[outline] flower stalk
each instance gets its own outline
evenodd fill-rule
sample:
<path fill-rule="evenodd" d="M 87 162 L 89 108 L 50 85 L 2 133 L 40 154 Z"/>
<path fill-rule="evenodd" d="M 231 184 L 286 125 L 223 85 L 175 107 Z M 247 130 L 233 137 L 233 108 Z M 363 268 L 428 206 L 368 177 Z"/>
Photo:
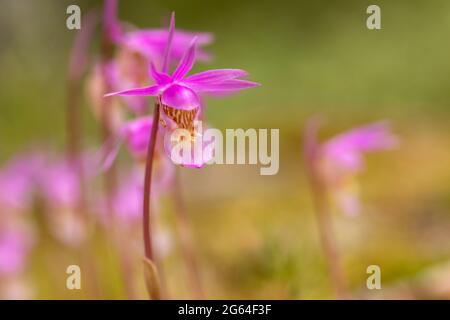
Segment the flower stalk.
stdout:
<path fill-rule="evenodd" d="M 330 274 L 336 296 L 339 299 L 346 299 L 349 297 L 344 274 L 342 269 L 336 237 L 334 233 L 327 194 L 326 186 L 323 182 L 318 166 L 319 158 L 319 151 L 317 141 L 315 141 L 315 136 L 319 123 L 318 121 L 314 121 L 308 124 L 305 134 L 305 160 L 314 203 L 321 243 Z"/>
<path fill-rule="evenodd" d="M 83 25 L 83 29 L 78 32 L 75 38 L 70 58 L 67 79 L 67 103 L 66 118 L 67 140 L 67 158 L 70 164 L 75 168 L 78 180 L 80 184 L 80 189 L 79 212 L 84 212 L 86 206 L 85 202 L 84 177 L 83 166 L 81 156 L 82 138 L 83 122 L 82 124 L 81 101 L 82 78 L 87 66 L 89 46 L 92 40 L 98 21 L 98 13 L 95 11 L 91 11 L 87 14 Z"/>
<path fill-rule="evenodd" d="M 81 107 L 81 99 L 82 79 L 88 63 L 88 53 L 90 44 L 99 19 L 97 11 L 91 11 L 87 14 L 82 28 L 76 36 L 71 53 L 67 79 L 67 103 L 66 118 L 67 140 L 67 159 L 69 164 L 75 171 L 80 190 L 79 198 L 76 204 L 76 210 L 78 214 L 82 215 L 85 224 L 88 225 L 89 219 L 86 210 L 87 206 L 86 201 L 85 178 L 84 167 L 81 151 L 82 145 L 82 134 L 83 127 Z M 90 292 L 93 298 L 101 298 L 100 288 L 96 279 L 97 270 L 92 258 L 93 254 L 87 242 L 84 242 L 77 252 L 84 265 L 90 272 L 91 278 L 88 280 Z"/>
<path fill-rule="evenodd" d="M 150 263 L 153 274 L 150 280 L 147 276 L 147 281 L 155 281 L 157 278 L 156 273 L 157 273 L 154 261 L 154 256 L 151 227 L 151 187 L 154 155 L 156 143 L 160 113 L 160 102 L 158 99 L 155 103 L 153 118 L 154 124 L 151 129 L 147 154 L 146 161 L 144 184 L 143 209 L 143 236 L 145 256 L 146 260 Z M 148 289 L 151 299 L 159 299 L 160 295 L 158 291 Z M 147 289 L 151 286 L 147 285 Z"/>
<path fill-rule="evenodd" d="M 154 124 L 150 133 L 149 143 L 148 148 L 146 162 L 145 172 L 144 189 L 143 212 L 143 232 L 145 255 L 146 258 L 152 261 L 154 260 L 154 256 L 150 222 L 151 198 L 151 184 L 153 168 L 153 164 L 156 141 L 158 130 L 158 125 L 160 113 L 160 105 L 158 100 L 155 104 L 153 119 Z"/>

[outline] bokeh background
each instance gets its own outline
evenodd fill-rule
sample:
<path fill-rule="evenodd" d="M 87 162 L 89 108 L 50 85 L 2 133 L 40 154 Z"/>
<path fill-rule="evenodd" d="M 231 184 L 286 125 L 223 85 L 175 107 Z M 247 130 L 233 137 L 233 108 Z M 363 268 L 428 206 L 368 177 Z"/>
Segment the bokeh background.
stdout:
<path fill-rule="evenodd" d="M 321 135 L 325 138 L 354 126 L 381 119 L 389 119 L 401 141 L 399 149 L 368 156 L 367 170 L 360 176 L 363 209 L 361 215 L 351 218 L 334 211 L 333 218 L 345 271 L 352 293 L 358 298 L 450 298 L 450 104 L 450 44 L 448 37 L 450 26 L 450 2 L 444 0 L 420 1 L 376 1 L 381 8 L 382 30 L 366 29 L 366 8 L 375 1 L 280 1 L 253 0 L 205 1 L 197 0 L 161 1 L 134 0 L 120 2 L 119 17 L 143 28 L 164 26 L 171 10 L 177 13 L 177 27 L 190 30 L 209 31 L 215 33 L 215 43 L 208 49 L 215 57 L 210 64 L 197 64 L 196 69 L 236 67 L 248 70 L 252 79 L 261 83 L 262 87 L 220 100 L 209 100 L 207 114 L 210 123 L 219 128 L 280 128 L 280 170 L 276 176 L 259 176 L 259 166 L 241 165 L 218 165 L 199 170 L 182 169 L 182 184 L 193 226 L 203 279 L 208 298 L 324 299 L 334 297 L 320 243 L 302 156 L 302 131 L 307 118 L 319 113 L 327 120 Z M 66 29 L 66 9 L 69 4 L 79 4 L 83 13 L 94 7 L 101 7 L 101 1 L 23 1 L 1 0 L 0 6 L 0 160 L 3 164 L 16 153 L 36 143 L 46 143 L 62 151 L 65 144 L 65 117 L 66 75 L 69 54 L 75 32 Z M 65 288 L 66 265 L 77 264 L 78 257 L 68 252 L 50 237 L 37 211 L 33 215 L 39 237 L 26 271 L 28 280 L 34 284 L 34 298 L 92 298 L 86 290 L 70 291 Z M 97 276 L 102 298 L 125 298 L 117 262 L 107 241 L 100 234 L 93 245 L 97 266 Z M 190 298 L 175 235 L 172 249 L 164 261 L 164 270 L 171 298 Z M 101 144 L 98 127 L 84 99 L 85 145 L 95 147 Z M 366 267 L 372 264 L 380 265 L 382 273 L 382 290 L 369 291 L 366 287 Z M 173 223 L 169 207 L 163 219 L 169 231 Z M 92 56 L 98 55 L 98 46 L 94 45 Z M 142 284 L 140 297 L 146 297 Z"/>

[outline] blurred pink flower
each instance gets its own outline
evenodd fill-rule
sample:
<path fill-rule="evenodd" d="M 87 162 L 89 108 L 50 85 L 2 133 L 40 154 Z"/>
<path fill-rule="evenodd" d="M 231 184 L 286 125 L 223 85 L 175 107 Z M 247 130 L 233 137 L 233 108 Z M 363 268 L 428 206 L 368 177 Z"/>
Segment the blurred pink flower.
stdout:
<path fill-rule="evenodd" d="M 149 139 L 149 133 L 153 124 L 153 119 L 149 116 L 132 119 L 124 123 L 123 124 L 116 134 L 116 136 L 112 137 L 101 149 L 99 153 L 102 170 L 108 170 L 116 158 L 121 145 L 125 142 L 130 153 L 137 162 L 145 161 L 146 152 L 148 147 Z M 157 145 L 161 145 L 160 141 Z M 156 154 L 158 154 L 157 150 Z"/>
<path fill-rule="evenodd" d="M 40 173 L 39 183 L 41 194 L 49 205 L 56 207 L 73 208 L 77 205 L 80 195 L 80 183 L 74 167 L 69 162 L 63 161 L 58 162 L 53 162 L 43 167 Z"/>
<path fill-rule="evenodd" d="M 167 45 L 168 31 L 161 29 L 145 29 L 130 32 L 125 35 L 120 43 L 122 45 L 132 51 L 140 53 L 143 56 L 149 61 L 153 62 L 157 67 L 161 67 L 162 59 Z M 213 36 L 209 33 L 202 33 L 182 31 L 176 31 L 173 36 L 172 47 L 169 57 L 169 61 L 176 61 L 180 60 L 194 37 L 198 38 L 196 43 L 200 46 L 206 46 L 213 42 Z M 206 61 L 210 59 L 210 55 L 203 50 L 199 50 L 198 55 L 198 59 L 201 61 Z"/>
<path fill-rule="evenodd" d="M 141 117 L 130 121 L 125 124 L 122 129 L 122 135 L 126 142 L 129 151 L 136 159 L 144 161 L 146 156 L 147 151 L 149 142 L 149 133 L 153 124 L 153 121 L 152 117 Z"/>
<path fill-rule="evenodd" d="M 33 190 L 34 190 L 34 177 L 40 165 L 41 157 L 36 153 L 27 152 L 14 157 L 0 172 L 0 211 L 15 212 L 21 212 L 27 210 L 31 206 Z"/>
<path fill-rule="evenodd" d="M 96 63 L 91 70 L 87 78 L 85 90 L 89 100 L 89 104 L 96 119 L 102 119 L 103 115 L 103 108 L 108 107 L 109 111 L 111 125 L 112 129 L 116 129 L 121 126 L 124 116 L 123 108 L 121 106 L 118 100 L 112 100 L 111 103 L 106 105 L 103 96 L 105 92 L 107 92 L 108 88 L 113 88 L 120 87 L 118 77 L 118 73 L 115 60 L 103 63 Z M 126 101 L 128 107 L 135 113 L 143 113 L 147 110 L 148 104 L 145 100 L 136 101 Z M 128 83 L 125 80 L 124 83 Z"/>
<path fill-rule="evenodd" d="M 101 166 L 103 170 L 107 170 L 115 159 L 122 143 L 126 144 L 128 150 L 138 164 L 144 164 L 149 142 L 149 133 L 151 130 L 153 124 L 153 120 L 151 116 L 141 117 L 126 122 L 119 131 L 118 136 L 113 138 L 113 142 L 109 142 L 104 146 L 100 152 L 101 162 Z M 157 142 L 155 155 L 155 184 L 159 190 L 165 188 L 169 185 L 174 173 L 174 165 L 165 157 L 163 157 L 162 140 L 160 137 Z M 136 177 L 128 179 L 135 180 L 138 178 Z"/>
<path fill-rule="evenodd" d="M 364 161 L 363 157 L 364 153 L 376 151 L 393 149 L 397 146 L 398 142 L 397 138 L 392 134 L 389 123 L 385 122 L 377 122 L 372 124 L 367 125 L 356 128 L 343 133 L 332 138 L 322 145 L 321 154 L 326 164 L 329 176 L 339 175 L 349 173 L 356 173 L 360 171 L 364 168 Z"/>
<path fill-rule="evenodd" d="M 394 149 L 398 144 L 398 139 L 392 132 L 388 122 L 377 122 L 350 130 L 338 135 L 319 145 L 315 145 L 316 151 L 316 165 L 320 173 L 322 179 L 331 193 L 336 203 L 345 214 L 354 215 L 358 214 L 360 210 L 360 206 L 358 194 L 358 186 L 355 179 L 356 174 L 364 169 L 364 153 Z M 309 144 L 318 143 L 310 141 L 316 139 L 317 132 L 313 132 L 314 136 L 309 138 Z"/>
<path fill-rule="evenodd" d="M 56 238 L 67 246 L 78 246 L 85 240 L 87 233 L 87 228 L 86 221 L 81 211 L 83 209 L 81 205 L 81 185 L 75 164 L 66 160 L 48 156 L 46 160 L 42 165 L 37 176 L 37 184 L 39 188 L 39 194 L 42 199 L 46 209 L 46 217 L 51 231 Z M 82 156 L 82 163 L 85 182 L 91 181 L 94 175 L 94 159 L 88 152 Z"/>
<path fill-rule="evenodd" d="M 132 224 L 136 222 L 140 224 L 142 216 L 142 199 L 144 191 L 144 182 L 142 176 L 141 168 L 136 166 L 120 178 L 121 183 L 116 191 L 112 203 L 113 211 L 119 219 L 119 223 L 123 223 Z M 154 179 L 155 189 L 154 188 L 155 197 L 158 197 L 171 188 L 174 175 L 174 166 L 165 157 L 156 159 L 155 164 L 156 167 Z M 96 211 L 100 214 L 100 219 L 106 224 L 108 221 L 108 212 L 105 198 L 96 203 L 97 207 Z M 154 208 L 155 212 L 159 212 L 158 208 Z M 158 202 L 154 202 L 154 206 L 158 204 Z"/>
<path fill-rule="evenodd" d="M 0 230 L 0 275 L 5 275 L 13 273 L 18 273 L 22 272 L 26 264 L 26 261 L 31 247 L 30 238 L 25 234 L 27 233 L 17 230 L 8 229 L 6 230 Z"/>
<path fill-rule="evenodd" d="M 168 38 L 168 31 L 163 29 L 139 29 L 135 31 L 131 31 L 125 32 L 122 23 L 118 20 L 117 13 L 118 0 L 106 0 L 104 14 L 106 31 L 111 41 L 122 47 L 126 48 L 131 51 L 139 53 L 146 58 L 148 62 L 152 62 L 159 67 L 162 62 Z M 199 32 L 177 31 L 173 33 L 172 45 L 172 49 L 169 55 L 169 61 L 174 60 L 179 60 L 195 36 L 198 37 L 198 44 L 201 46 L 208 45 L 213 41 L 213 37 L 211 33 Z M 207 60 L 210 56 L 205 52 L 199 51 L 199 60 Z"/>
<path fill-rule="evenodd" d="M 30 206 L 31 202 L 31 191 L 29 178 L 23 175 L 20 175 L 20 171 L 15 172 L 8 171 L 10 172 L 0 172 L 0 210 L 9 211 L 20 212 L 26 210 Z"/>

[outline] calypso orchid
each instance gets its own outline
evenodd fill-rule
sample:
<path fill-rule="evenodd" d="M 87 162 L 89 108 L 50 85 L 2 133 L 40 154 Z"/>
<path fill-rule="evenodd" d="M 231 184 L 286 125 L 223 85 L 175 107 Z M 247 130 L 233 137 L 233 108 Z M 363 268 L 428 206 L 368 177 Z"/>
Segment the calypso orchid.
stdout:
<path fill-rule="evenodd" d="M 122 49 L 126 49 L 131 53 L 140 55 L 149 62 L 151 61 L 158 66 L 162 66 L 165 52 L 167 45 L 169 31 L 162 29 L 140 29 L 124 30 L 127 24 L 119 22 L 117 15 L 117 10 L 118 0 L 107 0 L 105 4 L 104 14 L 105 30 L 110 40 Z M 213 40 L 213 34 L 206 32 L 175 31 L 171 43 L 172 47 L 168 57 L 169 61 L 181 59 L 185 51 L 188 47 L 194 37 L 197 37 L 199 46 L 209 45 Z M 199 51 L 199 59 L 203 61 L 210 59 L 210 55 L 203 51 Z M 136 61 L 136 55 L 133 56 Z"/>
<path fill-rule="evenodd" d="M 110 90 L 122 90 L 134 86 L 141 86 L 147 84 L 150 79 L 147 76 L 146 68 L 151 62 L 160 68 L 163 64 L 165 49 L 167 47 L 168 35 L 168 31 L 163 29 L 141 29 L 125 31 L 125 24 L 120 22 L 117 17 L 117 0 L 107 0 L 105 4 L 104 17 L 105 31 L 110 41 L 117 46 L 118 50 L 116 55 L 108 64 L 109 71 L 106 76 L 109 83 Z M 173 33 L 172 42 L 172 48 L 168 58 L 168 64 L 171 61 L 178 61 L 189 46 L 193 38 L 197 36 L 198 46 L 209 45 L 213 40 L 213 36 L 209 33 L 197 33 L 185 31 L 178 31 Z M 122 98 L 133 112 L 139 115 L 145 114 L 148 110 L 148 102 L 144 97 L 134 96 L 127 96 Z M 209 54 L 200 50 L 198 55 L 200 60 L 210 60 Z M 93 81 L 92 86 L 97 85 Z M 99 98 L 93 101 L 100 100 Z"/>
<path fill-rule="evenodd" d="M 202 133 L 197 132 L 195 123 L 203 113 L 200 94 L 223 95 L 260 85 L 254 82 L 243 80 L 237 78 L 247 76 L 247 72 L 239 69 L 220 69 L 201 72 L 190 76 L 186 76 L 193 66 L 195 60 L 196 50 L 196 39 L 194 39 L 174 72 L 170 75 L 165 72 L 161 72 L 157 71 L 155 65 L 151 63 L 150 70 L 150 74 L 156 84 L 150 86 L 120 91 L 107 94 L 106 96 L 120 95 L 121 96 L 154 96 L 158 98 L 158 102 L 162 108 L 162 115 L 161 124 L 171 132 L 177 129 L 184 129 L 189 131 L 192 138 L 192 142 L 195 142 L 195 136 Z M 204 159 L 201 161 L 194 160 L 182 162 L 181 164 L 190 167 L 202 167 L 206 161 Z M 170 155 L 172 151 L 170 145 L 164 150 Z M 174 30 L 174 24 L 171 24 L 171 28 L 168 34 L 173 34 Z"/>
<path fill-rule="evenodd" d="M 393 149 L 397 146 L 398 141 L 392 132 L 388 122 L 382 121 L 355 128 L 340 134 L 317 146 L 317 167 L 323 180 L 336 203 L 343 212 L 349 215 L 355 215 L 359 213 L 360 209 L 360 204 L 358 198 L 358 185 L 355 178 L 357 174 L 363 170 L 365 166 L 364 159 L 364 154 L 377 151 Z"/>

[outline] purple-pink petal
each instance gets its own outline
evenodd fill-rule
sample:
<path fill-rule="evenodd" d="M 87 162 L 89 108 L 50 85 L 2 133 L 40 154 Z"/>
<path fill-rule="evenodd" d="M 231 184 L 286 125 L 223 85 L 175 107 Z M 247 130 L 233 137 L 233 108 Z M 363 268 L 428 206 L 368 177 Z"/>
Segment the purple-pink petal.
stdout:
<path fill-rule="evenodd" d="M 150 96 L 156 96 L 161 91 L 161 87 L 158 85 L 153 85 L 151 86 L 150 86 L 139 88 L 130 89 L 106 94 L 105 97 L 114 96 L 114 95 L 127 96 L 131 95 Z"/>
<path fill-rule="evenodd" d="M 322 147 L 322 154 L 337 166 L 342 169 L 353 171 L 361 170 L 363 166 L 363 153 L 372 151 L 392 149 L 397 146 L 398 142 L 397 138 L 392 133 L 388 122 L 378 122 L 371 124 L 353 129 L 336 136 L 325 143 Z"/>
<path fill-rule="evenodd" d="M 175 84 L 169 87 L 163 92 L 162 97 L 162 103 L 165 105 L 176 109 L 189 110 L 196 108 L 200 106 L 200 100 L 197 94 L 191 89 L 187 87 Z"/>
<path fill-rule="evenodd" d="M 128 148 L 134 157 L 140 159 L 145 158 L 148 146 L 150 133 L 153 123 L 153 119 L 150 117 L 142 117 L 131 121 L 125 124 L 122 130 Z"/>
<path fill-rule="evenodd" d="M 260 86 L 260 84 L 246 80 L 232 79 L 233 80 L 228 80 L 220 82 L 214 83 L 205 83 L 199 84 L 190 82 L 185 84 L 188 86 L 194 90 L 194 91 L 199 92 L 214 94 L 229 93 L 249 88 L 254 87 Z"/>
<path fill-rule="evenodd" d="M 153 78 L 158 85 L 164 85 L 170 83 L 172 80 L 170 76 L 164 73 L 157 71 L 155 66 L 152 62 L 151 64 L 150 69 L 150 74 L 152 78 Z"/>
<path fill-rule="evenodd" d="M 177 80 L 181 80 L 192 68 L 195 61 L 196 42 L 196 38 L 194 38 L 194 39 L 173 74 L 172 77 L 175 81 Z"/>
<path fill-rule="evenodd" d="M 105 26 L 105 31 L 109 39 L 115 42 L 119 42 L 122 38 L 122 32 L 120 22 L 118 21 L 117 12 L 118 0 L 106 0 L 105 4 L 104 9 L 103 17 Z"/>
<path fill-rule="evenodd" d="M 190 168 L 196 168 L 198 169 L 204 167 L 207 163 L 213 159 L 215 146 L 213 141 L 205 141 L 200 137 L 197 139 L 186 140 L 180 141 L 172 136 L 175 135 L 180 134 L 184 136 L 192 134 L 184 129 L 166 130 L 164 137 L 164 150 L 169 159 L 175 164 Z M 195 132 L 201 137 L 202 132 Z M 184 133 L 183 133 L 178 130 L 184 130 Z"/>
<path fill-rule="evenodd" d="M 126 34 L 122 42 L 122 44 L 131 50 L 139 52 L 150 60 L 154 61 L 157 66 L 161 66 L 168 38 L 168 31 L 160 29 L 149 29 L 130 32 Z M 208 33 L 197 33 L 182 31 L 175 31 L 173 38 L 169 57 L 171 61 L 176 60 L 180 60 L 194 37 L 196 36 L 198 46 L 204 46 L 210 44 L 213 40 L 212 34 Z M 202 61 L 209 60 L 211 55 L 202 50 L 198 50 L 198 59 Z"/>
<path fill-rule="evenodd" d="M 2 231 L 0 234 L 0 275 L 16 272 L 20 272 L 24 268 L 27 256 L 29 251 L 30 245 L 30 240 L 28 236 L 22 231 Z"/>
<path fill-rule="evenodd" d="M 248 74 L 246 71 L 238 69 L 213 69 L 215 70 L 210 70 L 202 72 L 192 75 L 188 77 L 183 80 L 184 83 L 190 83 L 199 85 L 215 83 L 242 77 L 246 77 Z"/>
<path fill-rule="evenodd" d="M 175 33 L 175 12 L 172 12 L 170 20 L 168 35 L 167 37 L 167 41 L 162 62 L 162 71 L 166 73 L 167 73 L 169 68 L 170 62 L 170 54 L 172 46 L 174 31 Z"/>

